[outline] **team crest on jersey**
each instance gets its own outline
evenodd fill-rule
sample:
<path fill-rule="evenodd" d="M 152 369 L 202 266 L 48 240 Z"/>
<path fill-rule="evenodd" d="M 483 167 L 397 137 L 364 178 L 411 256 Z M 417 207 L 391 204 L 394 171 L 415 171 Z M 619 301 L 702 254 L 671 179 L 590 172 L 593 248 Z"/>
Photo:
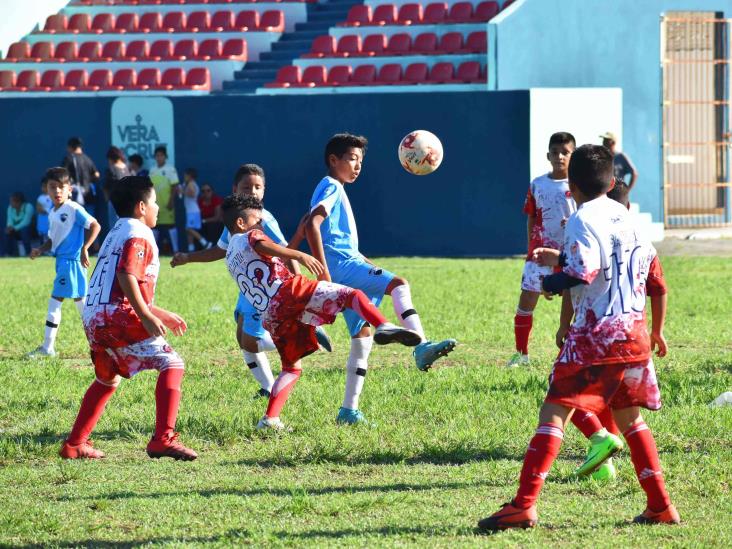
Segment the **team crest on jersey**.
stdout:
<path fill-rule="evenodd" d="M 66 221 L 68 218 L 68 214 L 64 213 L 63 212 L 60 216 L 61 223 L 62 222 L 66 222 Z"/>

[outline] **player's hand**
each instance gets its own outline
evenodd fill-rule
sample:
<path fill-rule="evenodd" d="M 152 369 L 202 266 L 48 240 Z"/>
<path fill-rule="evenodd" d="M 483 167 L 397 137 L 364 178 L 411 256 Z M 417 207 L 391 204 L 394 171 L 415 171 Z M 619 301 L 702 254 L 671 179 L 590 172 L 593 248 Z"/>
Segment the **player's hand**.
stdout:
<path fill-rule="evenodd" d="M 651 350 L 654 351 L 655 349 L 657 357 L 662 357 L 666 356 L 668 350 L 668 346 L 665 338 L 662 332 L 651 332 Z"/>
<path fill-rule="evenodd" d="M 80 260 L 82 267 L 87 268 L 90 266 L 90 262 L 88 252 L 89 251 L 85 248 L 83 246 L 80 252 Z"/>
<path fill-rule="evenodd" d="M 541 266 L 558 266 L 560 253 L 559 250 L 557 250 L 550 248 L 539 247 L 534 250 L 532 254 L 532 261 L 533 261 Z"/>
<path fill-rule="evenodd" d="M 152 313 L 149 313 L 141 318 L 141 322 L 148 333 L 153 337 L 161 337 L 165 335 L 166 331 L 165 325 L 161 319 Z"/>
<path fill-rule="evenodd" d="M 187 253 L 179 252 L 173 255 L 170 262 L 171 267 L 175 268 L 174 267 L 187 264 L 189 259 Z"/>
<path fill-rule="evenodd" d="M 558 348 L 562 348 L 566 339 L 567 334 L 569 330 L 569 326 L 560 326 L 555 337 L 555 342 Z"/>
<path fill-rule="evenodd" d="M 306 212 L 302 217 L 299 222 L 293 238 L 298 237 L 296 238 L 306 239 L 306 233 L 305 228 L 308 221 L 310 217 L 310 212 Z"/>
<path fill-rule="evenodd" d="M 29 256 L 31 260 L 41 256 L 42 254 L 41 250 L 38 248 L 35 248 L 31 249 Z"/>
<path fill-rule="evenodd" d="M 308 254 L 301 252 L 297 260 L 300 264 L 304 266 L 314 275 L 319 278 L 325 271 L 324 267 L 317 259 L 313 257 Z"/>
<path fill-rule="evenodd" d="M 554 295 L 547 291 L 542 289 L 541 294 L 545 299 L 550 301 L 553 299 Z"/>
<path fill-rule="evenodd" d="M 187 325 L 183 318 L 177 314 L 172 312 L 161 309 L 157 309 L 156 314 L 166 327 L 171 330 L 174 335 L 181 336 L 187 331 Z"/>

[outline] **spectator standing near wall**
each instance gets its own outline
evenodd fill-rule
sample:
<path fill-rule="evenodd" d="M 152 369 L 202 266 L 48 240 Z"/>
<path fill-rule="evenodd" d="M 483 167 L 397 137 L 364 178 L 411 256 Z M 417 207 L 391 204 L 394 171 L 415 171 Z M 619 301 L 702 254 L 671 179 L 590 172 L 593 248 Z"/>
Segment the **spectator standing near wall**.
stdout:
<path fill-rule="evenodd" d="M 214 193 L 212 186 L 208 183 L 204 183 L 201 188 L 201 193 L 198 199 L 198 204 L 201 212 L 202 220 L 202 228 L 201 233 L 204 238 L 214 243 L 223 230 L 223 218 L 221 208 L 223 201 L 221 197 Z"/>
<path fill-rule="evenodd" d="M 95 206 L 95 190 L 94 183 L 99 180 L 100 174 L 92 160 L 83 152 L 82 145 L 82 140 L 78 137 L 71 137 L 67 143 L 67 155 L 61 165 L 68 170 L 72 181 L 72 199 L 82 205 L 86 204 L 87 208 Z"/>
<path fill-rule="evenodd" d="M 142 156 L 138 154 L 130 155 L 128 164 L 130 172 L 130 175 L 141 176 L 149 176 L 149 171 L 144 168 L 144 160 Z"/>
<path fill-rule="evenodd" d="M 4 235 L 4 249 L 11 255 L 26 256 L 31 248 L 31 227 L 34 210 L 33 206 L 25 200 L 23 192 L 14 192 L 10 198 L 10 203 L 7 210 L 7 223 Z"/>
<path fill-rule="evenodd" d="M 195 250 L 194 242 L 198 242 L 203 249 L 211 248 L 212 244 L 205 238 L 200 233 L 202 226 L 202 217 L 198 202 L 200 191 L 197 181 L 197 171 L 193 168 L 187 168 L 184 173 L 184 185 L 183 196 L 186 215 L 186 228 L 189 253 Z"/>
<path fill-rule="evenodd" d="M 53 206 L 53 202 L 47 191 L 47 181 L 44 175 L 41 181 L 41 193 L 36 200 L 36 230 L 38 234 L 41 246 L 48 239 L 49 223 L 48 214 Z"/>
<path fill-rule="evenodd" d="M 149 176 L 154 185 L 159 210 L 156 229 L 154 232 L 158 246 L 162 251 L 165 240 L 169 242 L 173 253 L 178 252 L 178 234 L 175 225 L 175 197 L 178 193 L 179 178 L 175 167 L 167 164 L 168 156 L 166 146 L 158 146 L 155 150 L 155 157 L 156 165 L 149 172 Z"/>
<path fill-rule="evenodd" d="M 602 143 L 613 155 L 613 165 L 616 184 L 620 183 L 626 185 L 628 191 L 632 190 L 637 180 L 638 173 L 634 165 L 628 156 L 624 153 L 617 150 L 617 138 L 614 133 L 609 131 L 599 136 L 603 139 Z M 630 176 L 630 180 L 627 181 L 628 176 Z"/>
<path fill-rule="evenodd" d="M 119 219 L 110 200 L 112 190 L 116 183 L 124 177 L 131 175 L 130 170 L 125 162 L 124 153 L 118 147 L 112 146 L 108 149 L 107 156 L 108 166 L 105 172 L 103 183 L 104 196 L 107 207 L 107 222 L 103 229 L 105 234 L 113 227 L 118 219 Z"/>

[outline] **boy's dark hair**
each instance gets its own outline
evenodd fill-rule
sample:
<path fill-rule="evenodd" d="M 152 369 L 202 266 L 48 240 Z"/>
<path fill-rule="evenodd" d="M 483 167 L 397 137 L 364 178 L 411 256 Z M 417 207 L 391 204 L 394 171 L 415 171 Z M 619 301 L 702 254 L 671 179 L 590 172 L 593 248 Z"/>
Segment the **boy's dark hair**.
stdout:
<path fill-rule="evenodd" d="M 62 167 L 52 167 L 47 170 L 44 177 L 47 182 L 51 181 L 51 180 L 60 182 L 63 185 L 71 185 L 70 175 L 67 169 Z"/>
<path fill-rule="evenodd" d="M 69 138 L 67 142 L 67 146 L 72 149 L 75 149 L 82 146 L 83 144 L 81 138 L 75 136 L 70 138 Z"/>
<path fill-rule="evenodd" d="M 368 144 L 367 137 L 359 136 L 348 133 L 340 133 L 332 136 L 326 145 L 324 155 L 324 159 L 326 167 L 330 167 L 329 159 L 330 155 L 334 155 L 338 158 L 340 158 L 347 152 L 349 148 L 358 148 L 362 149 L 364 156 L 366 152 Z"/>
<path fill-rule="evenodd" d="M 194 168 L 188 168 L 184 170 L 184 175 L 189 175 L 192 179 L 196 180 L 198 177 L 198 173 L 196 169 Z"/>
<path fill-rule="evenodd" d="M 585 144 L 575 150 L 571 157 L 568 170 L 569 180 L 574 185 L 589 199 L 593 199 L 604 193 L 609 189 L 614 175 L 613 164 L 613 156 L 607 148 L 601 145 Z"/>
<path fill-rule="evenodd" d="M 106 158 L 115 162 L 120 161 L 124 161 L 125 159 L 123 151 L 119 148 L 115 146 L 111 146 L 107 152 Z"/>
<path fill-rule="evenodd" d="M 548 148 L 551 148 L 552 145 L 559 144 L 571 144 L 573 148 L 576 148 L 576 141 L 574 137 L 571 133 L 567 132 L 557 132 L 552 134 L 549 140 Z"/>
<path fill-rule="evenodd" d="M 125 176 L 113 185 L 110 198 L 116 212 L 119 217 L 133 217 L 135 206 L 141 201 L 147 201 L 149 198 L 153 189 L 153 183 L 149 177 L 145 176 Z"/>
<path fill-rule="evenodd" d="M 144 164 L 144 160 L 142 156 L 138 154 L 131 154 L 128 159 L 130 163 L 134 163 L 133 162 L 142 167 Z"/>
<path fill-rule="evenodd" d="M 246 164 L 242 164 L 237 170 L 234 177 L 233 185 L 237 185 L 240 180 L 247 176 L 253 175 L 261 177 L 263 181 L 266 184 L 265 172 L 261 166 L 251 163 Z"/>
<path fill-rule="evenodd" d="M 24 193 L 17 191 L 19 192 L 15 192 L 11 193 L 10 198 L 11 201 L 15 200 L 21 203 L 21 204 L 25 203 L 25 198 Z"/>
<path fill-rule="evenodd" d="M 612 189 L 607 192 L 607 196 L 623 205 L 629 209 L 630 204 L 629 197 L 630 188 L 625 182 L 619 179 L 615 178 L 615 183 Z"/>
<path fill-rule="evenodd" d="M 168 155 L 166 146 L 162 145 L 158 145 L 160 146 L 156 146 L 154 150 L 154 154 L 157 155 L 158 152 L 162 152 L 166 157 L 167 159 Z"/>
<path fill-rule="evenodd" d="M 255 197 L 250 195 L 245 196 L 237 194 L 233 194 L 225 198 L 222 204 L 222 210 L 224 223 L 230 232 L 234 232 L 235 223 L 238 218 L 243 217 L 245 210 L 249 209 L 262 210 L 263 206 L 261 201 Z"/>

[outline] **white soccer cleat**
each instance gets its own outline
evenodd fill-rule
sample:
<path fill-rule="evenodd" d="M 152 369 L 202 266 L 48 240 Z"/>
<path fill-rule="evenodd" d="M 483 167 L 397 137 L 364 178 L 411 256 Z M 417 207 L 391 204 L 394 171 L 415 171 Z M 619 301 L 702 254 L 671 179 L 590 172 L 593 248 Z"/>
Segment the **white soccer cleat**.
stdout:
<path fill-rule="evenodd" d="M 33 359 L 44 358 L 51 358 L 56 356 L 56 352 L 52 349 L 47 351 L 43 346 L 40 346 L 35 349 L 27 354 L 26 356 Z"/>
<path fill-rule="evenodd" d="M 279 417 L 270 418 L 264 415 L 259 421 L 256 427 L 257 430 L 262 431 L 271 431 L 280 432 L 289 431 L 290 429 L 281 421 Z"/>
<path fill-rule="evenodd" d="M 523 354 L 517 351 L 509 360 L 505 366 L 511 368 L 529 364 L 530 360 L 528 355 Z"/>
<path fill-rule="evenodd" d="M 374 342 L 381 345 L 397 342 L 403 345 L 413 347 L 417 345 L 421 342 L 421 336 L 416 332 L 388 322 L 385 322 L 377 327 L 374 333 Z"/>

